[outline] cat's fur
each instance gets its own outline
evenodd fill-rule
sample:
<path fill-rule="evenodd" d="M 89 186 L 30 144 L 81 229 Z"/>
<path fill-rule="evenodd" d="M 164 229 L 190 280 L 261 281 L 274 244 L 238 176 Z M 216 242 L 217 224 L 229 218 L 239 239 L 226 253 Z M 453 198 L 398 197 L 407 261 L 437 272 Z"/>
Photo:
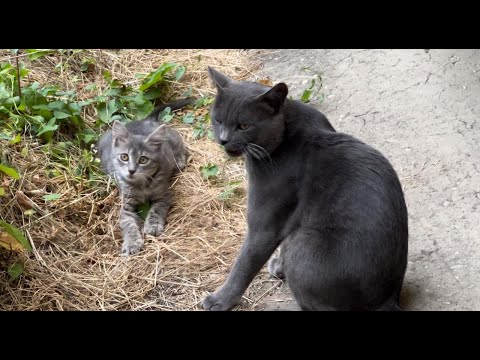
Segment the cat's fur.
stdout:
<path fill-rule="evenodd" d="M 103 168 L 106 173 L 114 177 L 119 188 L 122 200 L 122 204 L 120 216 L 120 225 L 123 237 L 122 255 L 134 254 L 140 251 L 144 243 L 141 227 L 143 221 L 137 213 L 139 204 L 150 204 L 150 208 L 143 226 L 143 234 L 157 236 L 162 233 L 171 203 L 170 180 L 174 173 L 185 168 L 187 159 L 187 151 L 180 135 L 177 131 L 165 124 L 160 125 L 157 121 L 159 113 L 166 107 L 170 107 L 172 111 L 192 103 L 194 99 L 188 98 L 160 106 L 145 119 L 131 122 L 125 125 L 118 121 L 114 122 L 112 129 L 105 133 L 97 144 L 99 157 Z M 127 161 L 121 160 L 125 153 L 129 156 Z M 139 161 L 144 161 L 143 156 L 148 159 L 144 165 Z"/>
<path fill-rule="evenodd" d="M 208 310 L 227 310 L 240 302 L 243 294 L 253 279 L 270 257 L 268 268 L 273 275 L 285 278 L 297 302 L 303 310 L 399 310 L 399 297 L 407 264 L 408 242 L 408 225 L 407 210 L 401 185 L 396 173 L 386 158 L 378 151 L 349 135 L 336 132 L 325 116 L 310 106 L 287 98 L 288 88 L 283 82 L 271 88 L 258 83 L 234 81 L 210 67 L 209 73 L 217 88 L 217 94 L 211 113 L 215 138 L 231 156 L 245 155 L 248 180 L 248 231 L 240 252 L 226 281 L 222 286 L 203 300 L 202 306 Z M 271 256 L 280 245 L 281 251 L 279 257 Z"/>

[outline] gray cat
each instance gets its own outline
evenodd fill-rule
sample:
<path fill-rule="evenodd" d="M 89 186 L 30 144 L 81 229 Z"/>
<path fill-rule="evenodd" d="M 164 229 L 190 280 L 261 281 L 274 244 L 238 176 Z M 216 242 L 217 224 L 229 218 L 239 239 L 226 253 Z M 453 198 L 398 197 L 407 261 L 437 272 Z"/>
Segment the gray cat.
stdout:
<path fill-rule="evenodd" d="M 209 67 L 209 73 L 217 88 L 217 96 L 210 112 L 215 138 L 231 157 L 245 155 L 248 180 L 248 232 L 239 254 L 228 277 L 222 286 L 203 300 L 202 305 L 206 310 L 227 310 L 240 302 L 243 294 L 253 279 L 270 257 L 268 268 L 271 274 L 285 279 L 302 310 L 400 310 L 399 297 L 406 269 L 408 248 L 408 223 L 407 210 L 401 185 L 396 173 L 386 158 L 378 151 L 349 135 L 336 132 L 325 116 L 313 108 L 300 102 L 287 99 L 288 87 L 282 82 L 271 88 L 258 83 L 235 81 Z M 271 256 L 280 244 L 281 248 L 279 256 Z"/>
<path fill-rule="evenodd" d="M 123 237 L 122 255 L 131 255 L 140 251 L 144 243 L 141 228 L 142 220 L 137 212 L 140 204 L 150 203 L 150 208 L 144 223 L 143 234 L 157 236 L 162 233 L 171 203 L 170 182 L 172 175 L 177 171 L 185 168 L 187 160 L 187 151 L 179 133 L 165 124 L 160 125 L 157 121 L 159 113 L 169 106 L 172 111 L 192 103 L 193 99 L 189 98 L 162 105 L 143 120 L 131 122 L 125 125 L 118 121 L 114 122 L 112 129 L 105 133 L 98 142 L 98 153 L 103 168 L 106 173 L 114 177 L 119 188 L 122 200 L 122 204 L 120 216 L 120 225 Z"/>

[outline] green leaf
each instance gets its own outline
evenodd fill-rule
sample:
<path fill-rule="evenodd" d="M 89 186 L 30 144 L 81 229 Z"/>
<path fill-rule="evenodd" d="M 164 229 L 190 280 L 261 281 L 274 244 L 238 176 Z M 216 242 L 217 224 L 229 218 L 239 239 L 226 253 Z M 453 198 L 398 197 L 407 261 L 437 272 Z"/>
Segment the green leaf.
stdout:
<path fill-rule="evenodd" d="M 1 171 L 7 175 L 17 180 L 21 179 L 20 178 L 20 176 L 15 169 L 12 168 L 7 166 L 0 163 L 0 171 Z"/>
<path fill-rule="evenodd" d="M 164 63 L 156 70 L 147 75 L 144 80 L 142 85 L 138 89 L 143 92 L 152 86 L 158 83 L 159 82 L 163 81 L 163 78 L 164 74 L 171 70 L 173 68 L 177 66 L 177 64 L 173 63 Z"/>
<path fill-rule="evenodd" d="M 214 177 L 218 175 L 219 170 L 217 166 L 213 164 L 209 163 L 205 165 L 200 167 L 200 172 L 201 170 L 202 175 L 205 179 L 209 179 L 210 177 Z"/>
<path fill-rule="evenodd" d="M 62 196 L 59 194 L 53 193 L 51 194 L 43 195 L 42 199 L 43 198 L 46 201 L 51 201 L 59 199 Z"/>
<path fill-rule="evenodd" d="M 137 206 L 137 213 L 145 222 L 149 209 L 150 211 L 150 204 L 149 204 L 144 203 Z"/>
<path fill-rule="evenodd" d="M 19 262 L 17 261 L 8 267 L 8 273 L 11 279 L 11 280 L 15 280 L 17 278 L 22 274 L 24 269 L 23 265 Z"/>
<path fill-rule="evenodd" d="M 27 240 L 19 229 L 5 222 L 0 220 L 0 227 L 6 232 L 12 236 L 26 249 L 30 251 L 32 250 L 30 243 Z"/>
<path fill-rule="evenodd" d="M 54 117 L 50 119 L 48 123 L 42 126 L 37 134 L 37 136 L 39 136 L 48 132 L 52 132 L 58 129 L 58 125 L 56 123 L 55 125 L 56 118 Z M 51 137 L 49 136 L 48 136 L 49 138 Z"/>
<path fill-rule="evenodd" d="M 16 144 L 21 141 L 21 135 L 19 134 L 18 133 L 15 137 L 11 138 L 9 142 L 13 145 L 14 144 Z"/>
<path fill-rule="evenodd" d="M 51 110 L 58 110 L 60 111 L 65 109 L 66 108 L 66 104 L 64 102 L 60 101 L 53 101 L 48 104 L 48 108 Z"/>
<path fill-rule="evenodd" d="M 195 117 L 193 113 L 189 113 L 185 115 L 184 115 L 182 119 L 183 123 L 190 124 L 194 123 Z"/>
<path fill-rule="evenodd" d="M 21 152 L 21 156 L 25 158 L 29 155 L 28 149 L 29 148 L 26 147 L 22 148 Z"/>
<path fill-rule="evenodd" d="M 5 194 L 5 189 L 2 187 L 0 187 L 0 196 L 4 196 Z"/>
<path fill-rule="evenodd" d="M 83 131 L 83 135 L 82 140 L 87 144 L 89 144 L 94 141 L 97 140 L 98 136 L 99 135 L 90 129 L 88 128 Z"/>
<path fill-rule="evenodd" d="M 26 216 L 31 216 L 35 213 L 36 213 L 34 209 L 30 209 L 26 210 L 22 213 Z"/>
<path fill-rule="evenodd" d="M 197 100 L 194 105 L 195 109 L 201 107 L 211 104 L 214 100 L 214 98 L 213 97 L 205 96 L 206 97 L 202 97 Z"/>
<path fill-rule="evenodd" d="M 305 103 L 308 103 L 311 99 L 312 94 L 312 90 L 308 89 L 305 89 L 301 96 L 301 101 Z"/>
<path fill-rule="evenodd" d="M 90 84 L 86 86 L 85 89 L 85 90 L 89 91 L 93 91 L 94 90 L 98 87 L 97 86 L 96 84 Z"/>
<path fill-rule="evenodd" d="M 170 122 L 173 118 L 175 116 L 171 114 L 171 109 L 170 107 L 166 107 L 159 115 L 158 117 L 158 121 L 162 121 L 166 123 Z"/>
<path fill-rule="evenodd" d="M 109 124 L 113 121 L 112 117 L 119 109 L 120 108 L 115 99 L 114 99 L 112 100 L 111 100 L 106 103 L 105 102 L 101 103 L 97 106 L 98 115 L 100 120 L 105 123 Z"/>
<path fill-rule="evenodd" d="M 207 133 L 207 137 L 211 140 L 214 140 L 214 133 L 212 129 L 209 129 Z"/>
<path fill-rule="evenodd" d="M 182 94 L 182 97 L 188 97 L 192 95 L 193 89 L 191 86 Z"/>
<path fill-rule="evenodd" d="M 241 185 L 241 181 L 232 181 L 227 185 L 226 189 L 219 194 L 219 198 L 222 200 L 225 200 L 229 198 L 234 194 L 236 189 Z"/>
<path fill-rule="evenodd" d="M 31 60 L 35 60 L 39 58 L 48 54 L 53 53 L 53 50 L 51 49 L 26 49 L 26 51 L 28 54 L 28 58 Z"/>
<path fill-rule="evenodd" d="M 186 67 L 184 66 L 179 66 L 176 71 L 175 74 L 175 80 L 178 81 L 183 77 L 186 71 Z"/>
<path fill-rule="evenodd" d="M 160 88 L 150 88 L 152 89 L 148 89 L 144 94 L 146 100 L 152 101 L 157 99 L 161 97 L 163 92 L 164 91 Z"/>
<path fill-rule="evenodd" d="M 16 55 L 17 54 L 19 49 L 10 49 L 12 55 Z"/>
<path fill-rule="evenodd" d="M 71 115 L 64 112 L 63 111 L 55 110 L 54 113 L 55 118 L 60 119 L 58 120 L 62 119 L 69 118 Z"/>

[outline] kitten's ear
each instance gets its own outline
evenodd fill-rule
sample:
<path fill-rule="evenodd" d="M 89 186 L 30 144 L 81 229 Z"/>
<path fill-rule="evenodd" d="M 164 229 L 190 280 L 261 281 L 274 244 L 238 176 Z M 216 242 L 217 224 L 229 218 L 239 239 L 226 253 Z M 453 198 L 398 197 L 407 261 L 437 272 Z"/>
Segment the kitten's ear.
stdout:
<path fill-rule="evenodd" d="M 113 142 L 114 146 L 118 146 L 120 142 L 126 142 L 129 138 L 129 133 L 127 129 L 124 124 L 123 125 L 120 121 L 116 120 L 113 124 L 112 130 L 112 134 Z"/>
<path fill-rule="evenodd" d="M 159 126 L 156 130 L 151 133 L 145 141 L 145 143 L 148 143 L 154 145 L 160 145 L 165 141 L 167 140 L 167 131 L 168 129 L 166 124 L 161 124 L 163 125 Z"/>
<path fill-rule="evenodd" d="M 275 114 L 278 112 L 283 104 L 287 96 L 288 92 L 288 86 L 284 83 L 279 83 L 273 87 L 265 93 L 257 97 L 257 100 L 266 104 L 273 108 Z"/>
<path fill-rule="evenodd" d="M 213 68 L 209 66 L 208 67 L 208 72 L 211 79 L 214 83 L 216 86 L 218 91 L 220 91 L 224 88 L 230 83 L 234 81 L 234 80 L 221 73 Z"/>

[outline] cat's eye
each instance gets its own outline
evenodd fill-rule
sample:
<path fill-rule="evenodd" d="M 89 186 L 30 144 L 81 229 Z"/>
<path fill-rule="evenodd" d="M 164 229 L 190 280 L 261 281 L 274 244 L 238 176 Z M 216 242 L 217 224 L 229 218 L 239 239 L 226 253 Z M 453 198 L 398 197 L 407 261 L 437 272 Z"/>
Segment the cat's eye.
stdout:
<path fill-rule="evenodd" d="M 148 162 L 148 158 L 144 156 L 141 156 L 139 159 L 139 163 L 142 164 L 146 164 Z"/>
<path fill-rule="evenodd" d="M 250 125 L 245 123 L 241 123 L 237 126 L 242 130 L 245 130 L 249 128 L 250 126 Z"/>
<path fill-rule="evenodd" d="M 120 155 L 120 159 L 123 161 L 128 161 L 129 157 L 128 154 L 124 153 Z"/>
<path fill-rule="evenodd" d="M 221 124 L 222 122 L 223 121 L 219 120 L 216 116 L 214 119 L 217 123 Z"/>

